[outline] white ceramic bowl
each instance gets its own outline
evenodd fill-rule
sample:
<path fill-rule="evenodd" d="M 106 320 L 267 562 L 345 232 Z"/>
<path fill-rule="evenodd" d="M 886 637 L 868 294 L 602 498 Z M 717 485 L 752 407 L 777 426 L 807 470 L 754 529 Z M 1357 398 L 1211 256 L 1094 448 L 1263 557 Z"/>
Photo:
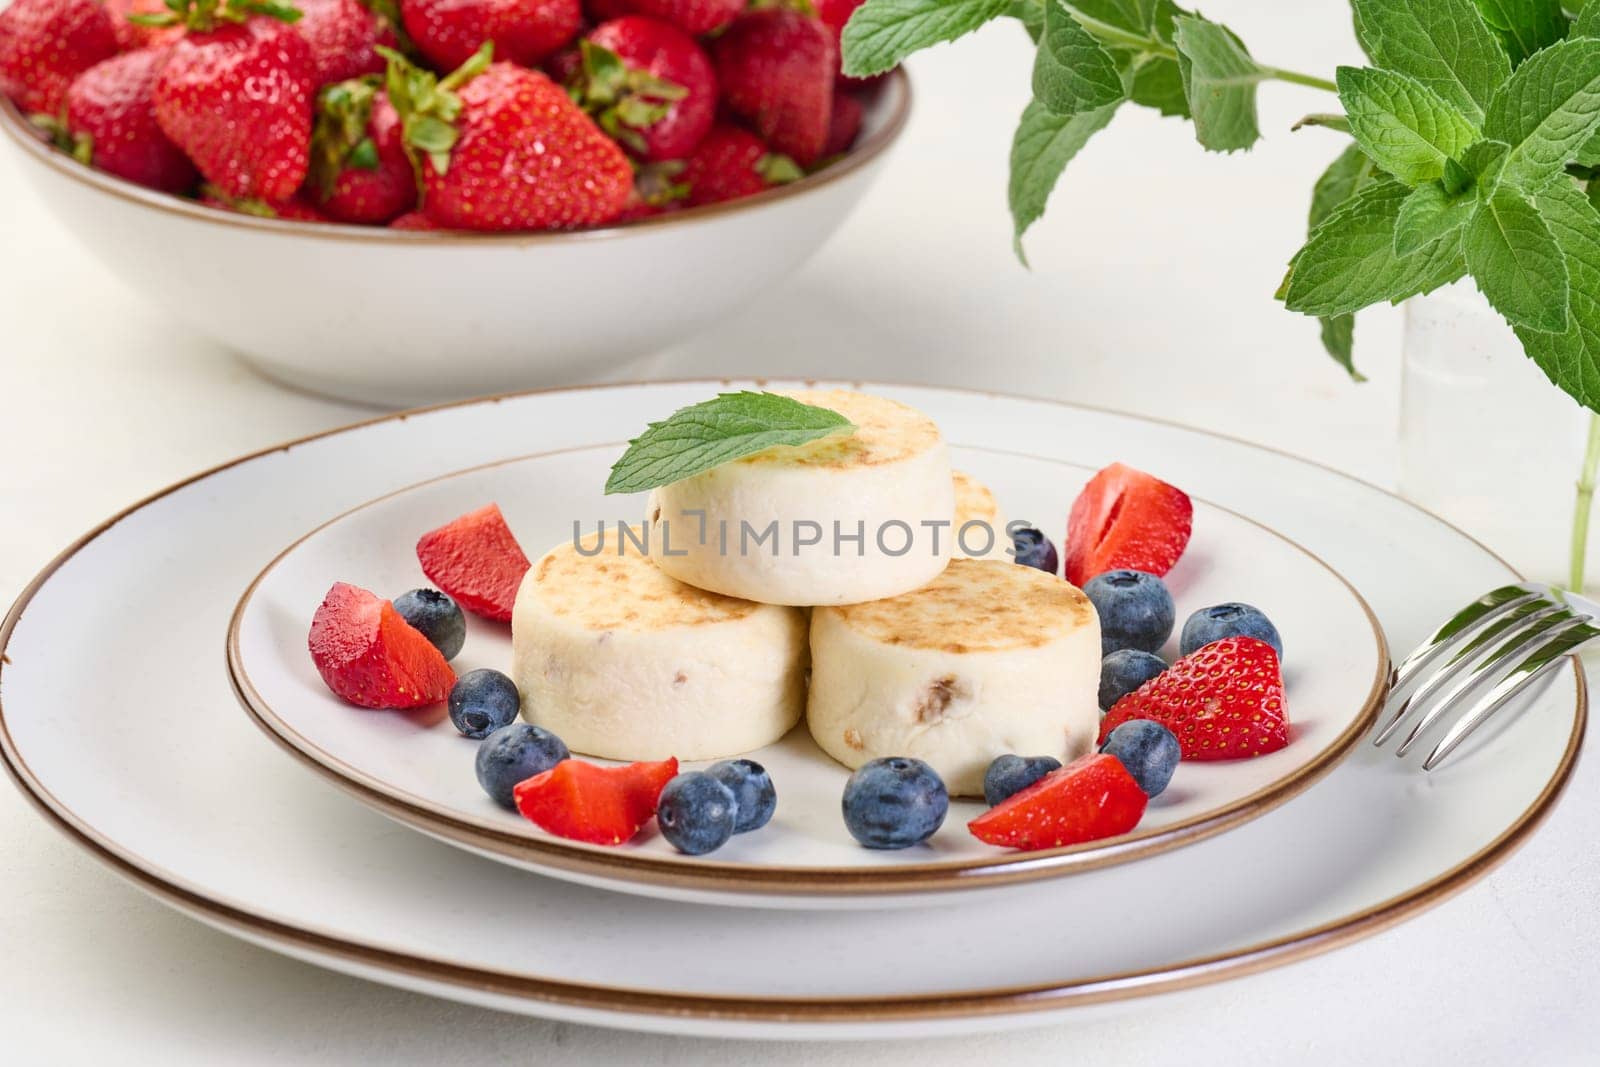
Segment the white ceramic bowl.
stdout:
<path fill-rule="evenodd" d="M 39 140 L 14 106 L 0 96 L 0 128 L 22 152 L 24 173 L 67 229 L 141 296 L 248 359 L 266 373 L 297 387 L 371 403 L 404 405 L 577 381 L 684 338 L 729 313 L 798 267 L 837 229 L 863 195 L 904 126 L 911 106 L 908 78 L 897 71 L 869 103 L 861 137 L 848 156 L 815 175 L 743 200 L 588 231 L 500 236 L 410 232 L 265 219 L 221 211 L 140 187 L 80 165 Z"/>

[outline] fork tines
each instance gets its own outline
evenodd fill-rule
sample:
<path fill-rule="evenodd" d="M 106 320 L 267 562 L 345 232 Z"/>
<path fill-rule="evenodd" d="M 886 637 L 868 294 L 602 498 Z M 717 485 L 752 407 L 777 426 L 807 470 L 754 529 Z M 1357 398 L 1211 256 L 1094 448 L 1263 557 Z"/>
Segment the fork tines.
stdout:
<path fill-rule="evenodd" d="M 1439 628 L 1396 668 L 1385 719 L 1373 742 L 1383 746 L 1409 718 L 1416 720 L 1395 753 L 1404 756 L 1419 737 L 1449 713 L 1467 707 L 1422 764 L 1431 771 L 1475 730 L 1532 683 L 1600 634 L 1595 622 L 1596 606 L 1540 583 L 1521 583 L 1496 589 L 1466 607 Z M 1469 707 L 1467 698 L 1487 688 Z M 1414 680 L 1417 684 L 1402 696 L 1402 691 Z"/>

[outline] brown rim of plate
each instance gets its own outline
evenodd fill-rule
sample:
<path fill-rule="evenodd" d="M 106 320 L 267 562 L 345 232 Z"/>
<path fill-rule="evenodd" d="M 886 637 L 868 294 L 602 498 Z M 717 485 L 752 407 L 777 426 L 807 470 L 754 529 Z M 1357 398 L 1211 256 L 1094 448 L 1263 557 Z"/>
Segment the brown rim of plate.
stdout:
<path fill-rule="evenodd" d="M 1388 929 L 1469 887 L 1506 859 L 1542 823 L 1570 780 L 1586 729 L 1588 706 L 1586 677 L 1581 662 L 1573 658 L 1576 698 L 1572 731 L 1557 767 L 1535 800 L 1493 841 L 1449 870 L 1411 890 L 1346 917 L 1284 937 L 1160 967 L 1058 983 L 888 998 L 744 998 L 672 993 L 551 980 L 462 965 L 380 947 L 285 922 L 187 888 L 157 865 L 126 858 L 110 839 L 85 824 L 35 778 L 14 745 L 0 700 L 0 760 L 23 793 L 50 822 L 101 862 L 153 896 L 185 913 L 258 943 L 274 943 L 282 951 L 335 958 L 353 968 L 375 969 L 473 992 L 594 1011 L 749 1022 L 852 1023 L 962 1018 L 1055 1010 L 1181 990 L 1259 972 L 1318 955 Z M 748 384 L 752 380 L 712 378 L 529 390 L 448 403 L 375 417 L 252 452 L 192 475 L 125 508 L 75 540 L 30 581 L 0 624 L 0 677 L 6 666 L 4 655 L 15 627 L 42 586 L 86 545 L 142 507 L 228 468 L 321 438 L 439 409 L 533 395 L 649 385 L 700 384 L 710 387 Z M 1422 507 L 1372 483 L 1319 462 L 1234 437 L 1195 429 L 1178 422 L 1068 402 L 990 391 L 855 380 L 851 386 L 941 388 L 948 392 L 1026 401 L 1134 419 L 1196 433 L 1289 458 L 1395 499 L 1462 537 L 1520 578 L 1516 569 L 1476 538 Z"/>
<path fill-rule="evenodd" d="M 514 831 L 433 802 L 358 769 L 308 739 L 280 716 L 252 683 L 239 646 L 239 630 L 259 585 L 305 542 L 351 516 L 389 500 L 469 474 L 551 456 L 626 445 L 602 441 L 503 458 L 425 479 L 363 502 L 316 526 L 274 556 L 248 584 L 230 618 L 226 639 L 226 663 L 233 691 L 252 721 L 291 755 L 352 796 L 409 826 L 473 850 L 578 875 L 708 893 L 829 898 L 953 892 L 1034 881 L 1100 869 L 1192 844 L 1257 818 L 1293 798 L 1331 770 L 1369 730 L 1388 695 L 1392 666 L 1386 638 L 1372 609 L 1351 582 L 1313 551 L 1256 520 L 1196 496 L 1195 500 L 1256 527 L 1305 556 L 1337 579 L 1365 613 L 1377 649 L 1374 677 L 1356 716 L 1328 745 L 1289 774 L 1229 803 L 1170 825 L 1083 844 L 1033 852 L 997 852 L 986 857 L 866 867 L 755 865 L 660 856 L 564 840 L 529 829 Z M 986 449 L 1072 467 L 1082 465 L 1032 454 Z"/>
<path fill-rule="evenodd" d="M 308 237 L 324 240 L 440 245 L 483 244 L 537 244 L 611 239 L 765 207 L 822 187 L 850 175 L 881 156 L 898 139 L 908 120 L 912 103 L 911 81 L 903 69 L 896 68 L 877 91 L 879 97 L 868 104 L 890 109 L 881 124 L 836 162 L 801 179 L 737 200 L 685 209 L 629 222 L 577 230 L 525 232 L 503 234 L 462 231 L 402 231 L 382 227 L 310 222 L 277 218 L 264 218 L 205 206 L 200 202 L 140 186 L 78 162 L 35 135 L 25 115 L 12 101 L 0 94 L 0 127 L 24 152 L 61 175 L 117 198 L 195 221 L 277 235 Z"/>

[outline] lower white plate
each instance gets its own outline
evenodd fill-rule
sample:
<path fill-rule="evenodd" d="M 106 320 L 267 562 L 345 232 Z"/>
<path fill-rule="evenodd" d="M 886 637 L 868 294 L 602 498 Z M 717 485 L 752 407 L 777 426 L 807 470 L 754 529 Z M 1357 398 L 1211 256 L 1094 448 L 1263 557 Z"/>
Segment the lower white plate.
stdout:
<path fill-rule="evenodd" d="M 428 432 L 403 432 L 396 417 L 249 458 L 170 490 L 94 531 L 31 585 L 0 629 L 0 740 L 9 769 L 50 819 L 136 884 L 197 918 L 277 950 L 360 975 L 483 1005 L 595 1023 L 683 1033 L 779 1036 L 882 1036 L 1016 1025 L 1281 964 L 1383 929 L 1472 882 L 1532 831 L 1567 781 L 1587 717 L 1580 671 L 1558 676 L 1521 714 L 1503 719 L 1432 776 L 1364 743 L 1320 783 L 1266 816 L 1202 845 L 1048 884 L 997 889 L 954 907 L 826 914 L 702 907 L 598 892 L 474 858 L 397 827 L 275 753 L 232 704 L 218 643 L 236 597 L 266 560 L 302 531 L 385 491 L 503 456 L 551 447 L 579 420 L 617 440 L 629 434 L 615 401 L 643 389 L 660 411 L 704 395 L 705 383 L 525 395 L 404 416 Z M 957 441 L 1163 469 L 1196 494 L 1247 515 L 1270 515 L 1274 528 L 1318 553 L 1365 592 L 1397 649 L 1412 645 L 1447 611 L 1510 576 L 1508 568 L 1463 535 L 1390 495 L 1291 458 L 1162 424 L 1050 403 L 930 389 L 883 387 L 936 417 Z"/>

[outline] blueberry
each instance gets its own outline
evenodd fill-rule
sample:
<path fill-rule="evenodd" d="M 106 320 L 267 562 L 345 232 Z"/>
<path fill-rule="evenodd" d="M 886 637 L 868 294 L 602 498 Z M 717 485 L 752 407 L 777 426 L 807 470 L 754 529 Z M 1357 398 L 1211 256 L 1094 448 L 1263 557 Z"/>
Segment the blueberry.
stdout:
<path fill-rule="evenodd" d="M 543 772 L 571 756 L 567 747 L 559 737 L 542 728 L 526 723 L 515 723 L 496 730 L 483 740 L 478 747 L 475 763 L 477 779 L 484 790 L 495 802 L 508 809 L 514 808 L 513 789 L 517 784 Z"/>
<path fill-rule="evenodd" d="M 842 799 L 842 811 L 847 830 L 865 847 L 877 849 L 901 849 L 926 841 L 942 824 L 948 811 L 949 799 L 946 788 L 939 776 L 928 764 L 914 758 L 894 757 L 869 761 L 853 773 L 846 784 Z"/>
<path fill-rule="evenodd" d="M 1175 606 L 1170 593 L 1159 578 L 1143 572 L 1131 570 L 1113 570 L 1091 579 L 1083 588 L 1099 614 L 1102 637 L 1102 655 L 1129 648 L 1152 653 L 1160 649 L 1172 632 L 1175 622 Z"/>
<path fill-rule="evenodd" d="M 1057 550 L 1047 536 L 1037 529 L 1024 528 L 1012 532 L 1015 563 L 1035 568 L 1053 574 L 1057 573 L 1059 564 Z"/>
<path fill-rule="evenodd" d="M 1166 670 L 1167 664 L 1159 657 L 1151 653 L 1133 649 L 1120 649 L 1109 654 L 1103 660 L 1099 686 L 1099 705 L 1102 711 L 1109 711 L 1117 702 Z"/>
<path fill-rule="evenodd" d="M 702 855 L 718 849 L 728 841 L 735 831 L 738 806 L 734 792 L 719 780 L 704 772 L 688 772 L 671 779 L 660 794 L 657 811 L 658 824 L 665 839 L 681 852 L 690 855 Z"/>
<path fill-rule="evenodd" d="M 1149 720 L 1128 720 L 1112 730 L 1100 751 L 1118 758 L 1146 795 L 1153 798 L 1165 790 L 1181 758 L 1180 744 L 1174 734 L 1164 726 Z"/>
<path fill-rule="evenodd" d="M 453 598 L 442 592 L 429 588 L 420 588 L 404 593 L 393 601 L 394 608 L 406 622 L 419 631 L 436 647 L 446 660 L 451 660 L 461 651 L 466 639 L 465 619 L 462 611 Z"/>
<path fill-rule="evenodd" d="M 738 807 L 734 833 L 744 833 L 758 829 L 767 824 L 775 812 L 777 800 L 776 792 L 770 776 L 762 765 L 749 759 L 739 759 L 718 762 L 707 769 L 706 773 L 722 783 L 732 791 Z"/>
<path fill-rule="evenodd" d="M 460 677 L 448 696 L 448 708 L 450 719 L 461 733 L 470 738 L 479 739 L 513 722 L 519 713 L 520 700 L 517 688 L 509 677 L 493 669 L 476 669 Z"/>
<path fill-rule="evenodd" d="M 1185 623 L 1180 636 L 1180 653 L 1185 656 L 1215 641 L 1234 636 L 1247 636 L 1259 639 L 1272 646 L 1281 659 L 1283 652 L 1281 637 L 1272 622 L 1258 608 L 1242 603 L 1226 603 L 1196 611 Z"/>
<path fill-rule="evenodd" d="M 1051 756 L 1024 757 L 1010 754 L 1006 754 L 995 758 L 990 764 L 985 774 L 983 784 L 986 803 L 993 807 L 1036 782 L 1046 775 L 1061 768 L 1063 763 Z"/>

